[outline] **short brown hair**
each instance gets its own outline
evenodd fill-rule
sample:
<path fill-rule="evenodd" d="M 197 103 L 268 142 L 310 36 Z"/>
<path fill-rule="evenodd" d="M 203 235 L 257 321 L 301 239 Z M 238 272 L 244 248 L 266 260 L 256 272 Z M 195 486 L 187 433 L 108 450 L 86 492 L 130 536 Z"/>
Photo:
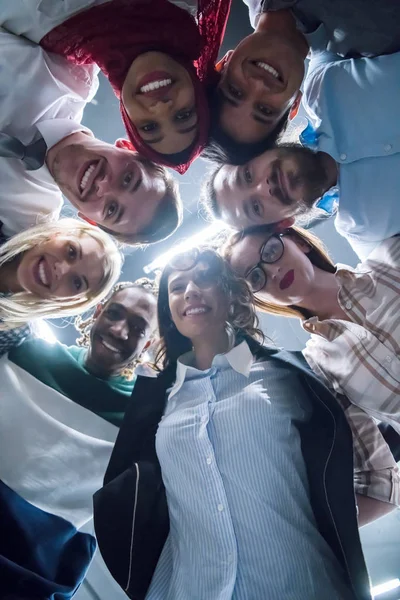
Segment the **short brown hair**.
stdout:
<path fill-rule="evenodd" d="M 101 225 L 98 226 L 122 244 L 133 246 L 139 246 L 156 243 L 166 239 L 173 234 L 182 222 L 183 214 L 178 182 L 174 178 L 165 167 L 158 165 L 140 156 L 140 162 L 146 166 L 157 176 L 162 178 L 166 186 L 166 191 L 152 220 L 152 222 L 141 231 L 134 234 L 120 233 L 114 231 Z"/>

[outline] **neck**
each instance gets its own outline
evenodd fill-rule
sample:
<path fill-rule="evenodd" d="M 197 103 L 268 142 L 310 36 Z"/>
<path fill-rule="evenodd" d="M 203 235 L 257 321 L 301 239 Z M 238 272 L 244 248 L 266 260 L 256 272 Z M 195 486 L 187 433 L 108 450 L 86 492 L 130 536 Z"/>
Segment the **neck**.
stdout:
<path fill-rule="evenodd" d="M 112 377 L 120 376 L 124 366 L 116 368 L 111 371 L 104 369 L 104 366 L 97 364 L 92 358 L 90 354 L 90 350 L 88 350 L 85 361 L 84 365 L 86 370 L 92 375 L 98 378 L 103 380 L 107 380 Z"/>
<path fill-rule="evenodd" d="M 304 35 L 297 29 L 295 19 L 290 11 L 286 9 L 270 12 L 261 13 L 256 27 L 255 32 L 260 33 L 269 33 L 280 34 L 285 38 L 291 41 L 305 60 L 309 50 L 309 45 Z"/>
<path fill-rule="evenodd" d="M 226 353 L 229 349 L 229 341 L 227 333 L 224 330 L 217 338 L 217 336 L 213 339 L 205 339 L 203 336 L 192 340 L 195 359 L 195 366 L 200 370 L 205 370 L 210 368 L 213 360 L 216 355 Z"/>
<path fill-rule="evenodd" d="M 323 270 L 315 267 L 315 274 L 314 285 L 309 295 L 302 300 L 298 305 L 308 311 L 314 316 L 321 320 L 332 318 L 348 319 L 346 315 L 342 310 L 338 301 L 338 294 L 339 288 L 335 274 Z"/>
<path fill-rule="evenodd" d="M 17 274 L 18 268 L 21 258 L 21 256 L 18 256 L 0 266 L 0 293 L 17 293 L 23 291 L 23 289 L 19 283 Z"/>

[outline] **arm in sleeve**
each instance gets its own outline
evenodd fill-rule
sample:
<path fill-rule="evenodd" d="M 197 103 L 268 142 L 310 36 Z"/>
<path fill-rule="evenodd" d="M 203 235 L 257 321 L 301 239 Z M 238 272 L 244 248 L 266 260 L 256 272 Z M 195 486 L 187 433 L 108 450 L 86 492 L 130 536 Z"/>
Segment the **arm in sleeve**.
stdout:
<path fill-rule="evenodd" d="M 338 400 L 344 409 L 345 415 L 352 431 L 353 441 L 354 475 L 355 490 L 358 496 L 366 496 L 382 503 L 394 506 L 399 506 L 400 500 L 400 478 L 399 471 L 392 453 L 373 418 L 360 408 L 352 404 L 342 396 L 338 396 Z M 378 511 L 376 519 L 379 515 L 379 505 L 374 506 Z M 388 511 L 387 505 L 384 510 Z"/>
<path fill-rule="evenodd" d="M 28 337 L 32 335 L 31 326 L 29 324 L 19 327 L 11 329 L 0 329 L 0 355 L 4 354 L 23 343 Z"/>

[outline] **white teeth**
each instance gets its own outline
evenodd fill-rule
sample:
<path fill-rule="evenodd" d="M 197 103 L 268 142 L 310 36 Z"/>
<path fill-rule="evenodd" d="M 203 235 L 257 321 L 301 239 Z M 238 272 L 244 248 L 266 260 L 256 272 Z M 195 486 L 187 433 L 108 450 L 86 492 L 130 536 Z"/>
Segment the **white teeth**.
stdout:
<path fill-rule="evenodd" d="M 208 308 L 197 307 L 195 308 L 191 308 L 187 309 L 186 314 L 188 317 L 189 315 L 202 314 L 208 312 Z"/>
<path fill-rule="evenodd" d="M 88 168 L 85 172 L 81 180 L 80 187 L 81 191 L 83 191 L 85 189 L 89 179 L 90 175 L 92 174 L 96 167 L 97 166 L 93 164 L 88 167 Z"/>
<path fill-rule="evenodd" d="M 103 339 L 101 340 L 102 344 L 108 349 L 113 352 L 117 353 L 121 352 L 119 350 L 108 343 Z"/>
<path fill-rule="evenodd" d="M 48 286 L 49 285 L 43 261 L 41 261 L 39 265 L 38 272 L 39 278 L 41 282 L 44 286 Z"/>
<path fill-rule="evenodd" d="M 155 90 L 161 87 L 165 87 L 172 84 L 172 80 L 170 79 L 165 79 L 163 80 L 155 81 L 145 85 L 140 88 L 140 92 L 143 93 L 147 93 L 147 92 Z"/>
<path fill-rule="evenodd" d="M 279 73 L 270 65 L 266 63 L 259 61 L 257 63 L 256 61 L 256 66 L 263 69 L 268 72 L 272 75 L 277 79 L 279 79 Z"/>

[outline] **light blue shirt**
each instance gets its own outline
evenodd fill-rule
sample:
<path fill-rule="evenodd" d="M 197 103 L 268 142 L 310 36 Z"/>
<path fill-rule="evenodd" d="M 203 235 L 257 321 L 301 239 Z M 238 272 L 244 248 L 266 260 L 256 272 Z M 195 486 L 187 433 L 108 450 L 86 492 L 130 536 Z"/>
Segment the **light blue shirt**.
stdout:
<path fill-rule="evenodd" d="M 160 558 L 146 600 L 286 600 L 346 600 L 355 598 L 344 583 L 344 574 L 331 550 L 318 531 L 310 504 L 307 479 L 296 423 L 309 420 L 310 406 L 295 373 L 288 367 L 271 362 L 255 363 L 247 343 L 243 342 L 227 354 L 215 357 L 210 370 L 200 371 L 190 365 L 193 357 L 191 352 L 178 362 L 177 381 L 170 393 L 164 416 L 159 426 L 156 438 L 156 447 L 166 491 L 170 520 L 170 532 Z"/>
<path fill-rule="evenodd" d="M 340 195 L 339 208 L 335 223 L 337 231 L 346 238 L 360 258 L 364 259 L 384 240 L 400 232 L 400 53 L 376 57 L 343 60 L 335 54 L 324 51 L 314 51 L 312 55 L 304 87 L 303 104 L 308 116 L 318 135 L 318 149 L 331 155 L 339 165 L 339 181 Z M 322 37 L 321 46 L 327 45 Z"/>

